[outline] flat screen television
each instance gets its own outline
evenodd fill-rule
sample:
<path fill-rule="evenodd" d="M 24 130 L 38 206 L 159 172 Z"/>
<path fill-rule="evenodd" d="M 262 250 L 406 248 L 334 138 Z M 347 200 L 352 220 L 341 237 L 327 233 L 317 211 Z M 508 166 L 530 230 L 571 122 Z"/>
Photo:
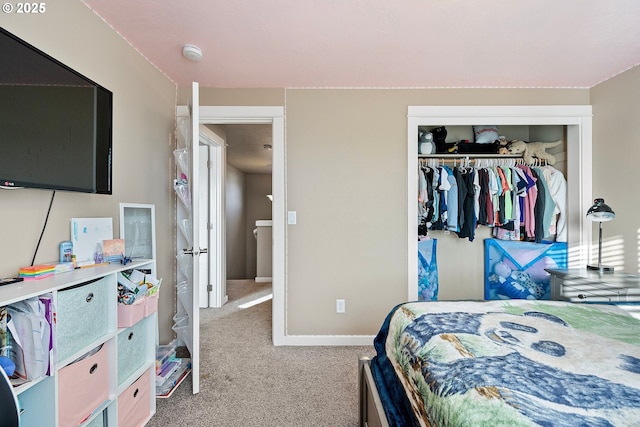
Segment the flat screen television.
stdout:
<path fill-rule="evenodd" d="M 112 194 L 112 93 L 108 90 L 0 27 L 0 186 L 7 188 L 20 187 L 75 191 L 89 193 Z"/>

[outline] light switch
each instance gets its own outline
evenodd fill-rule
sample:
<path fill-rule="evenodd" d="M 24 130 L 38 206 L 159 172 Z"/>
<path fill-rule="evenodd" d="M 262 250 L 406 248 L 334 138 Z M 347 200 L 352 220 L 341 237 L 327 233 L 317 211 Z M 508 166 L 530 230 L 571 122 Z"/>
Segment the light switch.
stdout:
<path fill-rule="evenodd" d="M 296 224 L 297 220 L 296 215 L 296 211 L 288 211 L 288 224 Z"/>

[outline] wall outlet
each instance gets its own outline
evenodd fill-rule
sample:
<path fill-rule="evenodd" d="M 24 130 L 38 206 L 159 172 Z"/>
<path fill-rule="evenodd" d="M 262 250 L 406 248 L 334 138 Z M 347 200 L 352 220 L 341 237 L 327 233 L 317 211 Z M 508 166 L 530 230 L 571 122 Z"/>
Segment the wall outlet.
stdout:
<path fill-rule="evenodd" d="M 343 299 L 337 299 L 336 302 L 336 313 L 345 313 L 345 300 Z"/>

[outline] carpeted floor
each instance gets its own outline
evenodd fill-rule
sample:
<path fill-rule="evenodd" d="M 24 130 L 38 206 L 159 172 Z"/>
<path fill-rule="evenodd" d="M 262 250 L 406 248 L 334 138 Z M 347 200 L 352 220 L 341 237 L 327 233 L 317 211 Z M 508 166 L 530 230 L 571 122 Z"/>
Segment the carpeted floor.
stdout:
<path fill-rule="evenodd" d="M 361 355 L 373 356 L 373 347 L 273 347 L 271 340 L 271 299 L 244 309 L 240 305 L 271 294 L 271 284 L 256 283 L 252 281 L 229 281 L 226 285 L 230 301 L 221 309 L 201 309 L 201 370 L 200 393 L 192 396 L 190 376 L 170 398 L 157 400 L 157 413 L 148 424 L 149 427 L 166 426 L 184 426 L 303 427 L 310 426 L 345 427 L 358 426 L 357 358 Z"/>

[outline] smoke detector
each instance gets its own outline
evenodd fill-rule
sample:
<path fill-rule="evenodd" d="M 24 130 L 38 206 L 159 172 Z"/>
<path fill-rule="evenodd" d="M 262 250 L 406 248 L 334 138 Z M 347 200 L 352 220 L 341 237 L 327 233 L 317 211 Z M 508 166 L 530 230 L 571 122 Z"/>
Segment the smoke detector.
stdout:
<path fill-rule="evenodd" d="M 200 48 L 194 45 L 186 44 L 188 45 L 184 45 L 182 52 L 183 56 L 187 59 L 195 62 L 199 62 L 202 58 L 203 57 L 202 52 Z"/>

